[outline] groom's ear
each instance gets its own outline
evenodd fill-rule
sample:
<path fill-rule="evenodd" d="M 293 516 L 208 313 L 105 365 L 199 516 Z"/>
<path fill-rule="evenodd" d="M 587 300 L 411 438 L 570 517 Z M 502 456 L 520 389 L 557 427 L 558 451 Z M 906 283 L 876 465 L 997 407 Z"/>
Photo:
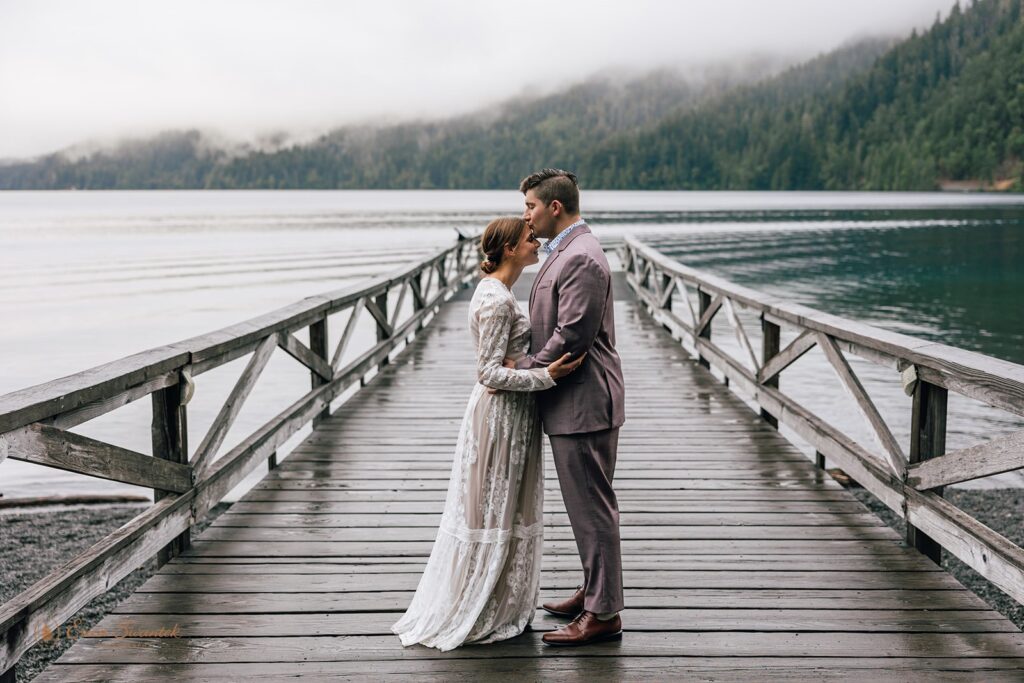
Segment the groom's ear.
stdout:
<path fill-rule="evenodd" d="M 559 199 L 554 199 L 550 202 L 549 207 L 553 215 L 557 216 L 564 212 L 564 206 Z"/>

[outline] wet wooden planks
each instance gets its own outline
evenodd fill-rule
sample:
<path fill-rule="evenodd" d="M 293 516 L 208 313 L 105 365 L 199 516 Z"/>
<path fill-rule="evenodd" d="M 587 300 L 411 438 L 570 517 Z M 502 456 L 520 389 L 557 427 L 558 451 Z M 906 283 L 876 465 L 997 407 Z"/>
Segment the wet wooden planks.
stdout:
<path fill-rule="evenodd" d="M 619 344 L 627 383 L 627 426 L 622 430 L 616 485 L 620 498 L 627 605 L 624 641 L 574 650 L 544 648 L 539 633 L 562 623 L 539 610 L 533 631 L 506 643 L 441 653 L 421 647 L 403 649 L 389 630 L 412 596 L 437 528 L 458 425 L 474 376 L 464 303 L 448 304 L 434 327 L 355 400 L 326 421 L 275 470 L 197 539 L 188 553 L 167 565 L 44 673 L 40 680 L 269 679 L 300 675 L 312 680 L 364 679 L 404 675 L 450 680 L 557 678 L 575 680 L 687 677 L 716 679 L 1020 680 L 1024 673 L 1024 637 L 1016 627 L 901 540 L 696 364 L 633 303 L 617 302 Z M 545 559 L 541 597 L 566 595 L 580 580 L 578 559 L 552 466 L 547 462 Z M 172 637 L 150 637 L 161 629 L 173 629 Z"/>

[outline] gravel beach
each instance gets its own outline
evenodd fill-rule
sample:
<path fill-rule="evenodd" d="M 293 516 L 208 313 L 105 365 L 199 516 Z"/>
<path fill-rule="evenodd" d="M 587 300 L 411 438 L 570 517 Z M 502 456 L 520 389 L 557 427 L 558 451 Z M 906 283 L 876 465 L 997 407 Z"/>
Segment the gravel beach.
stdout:
<path fill-rule="evenodd" d="M 0 516 L 0 604 L 9 600 L 57 567 L 68 561 L 103 537 L 129 521 L 144 509 L 144 505 L 80 506 L 57 510 L 18 512 L 10 509 Z M 151 576 L 155 568 L 155 559 L 126 577 L 105 594 L 95 598 L 67 622 L 76 624 L 76 630 L 86 631 L 98 622 Z M 55 638 L 48 642 L 41 642 L 26 652 L 19 662 L 17 674 L 18 683 L 31 680 L 73 644 L 73 639 Z M 201 531 L 228 508 L 229 504 L 221 504 L 198 526 Z"/>

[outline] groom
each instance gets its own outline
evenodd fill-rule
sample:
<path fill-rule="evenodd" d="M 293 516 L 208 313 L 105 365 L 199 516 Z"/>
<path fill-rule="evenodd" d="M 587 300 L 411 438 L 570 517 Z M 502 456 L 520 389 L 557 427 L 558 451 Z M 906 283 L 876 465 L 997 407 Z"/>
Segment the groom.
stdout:
<path fill-rule="evenodd" d="M 544 430 L 548 434 L 560 486 L 584 570 L 584 584 L 567 600 L 542 605 L 551 614 L 573 618 L 567 626 L 542 636 L 547 645 L 580 645 L 621 638 L 622 628 L 619 612 L 623 605 L 618 503 L 612 486 L 620 427 L 624 422 L 624 388 L 619 357 L 616 353 L 610 268 L 600 243 L 580 217 L 577 176 L 559 169 L 544 169 L 523 179 L 519 190 L 526 196 L 524 218 L 539 238 L 549 239 L 544 249 L 548 255 L 535 280 L 530 297 L 531 353 L 515 363 L 518 369 L 544 367 L 568 352 L 575 358 L 587 354 L 581 366 L 552 389 L 537 393 L 537 403 Z"/>

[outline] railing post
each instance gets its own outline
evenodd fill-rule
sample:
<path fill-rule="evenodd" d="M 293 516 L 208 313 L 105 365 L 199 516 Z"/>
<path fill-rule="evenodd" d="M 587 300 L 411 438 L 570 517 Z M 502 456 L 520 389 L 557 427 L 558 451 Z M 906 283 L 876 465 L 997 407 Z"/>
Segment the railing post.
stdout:
<path fill-rule="evenodd" d="M 188 465 L 187 413 L 182 394 L 185 389 L 184 376 L 179 382 L 171 386 L 152 393 L 152 416 L 151 432 L 153 456 L 177 463 Z M 161 566 L 190 547 L 190 528 L 186 530 L 157 552 L 157 566 Z M 173 493 L 154 488 L 154 500 L 158 501 Z"/>
<path fill-rule="evenodd" d="M 661 284 L 660 290 L 663 294 L 662 307 L 667 310 L 671 310 L 672 306 L 672 301 L 674 293 L 668 288 L 673 287 L 673 279 L 670 275 L 660 274 Z"/>
<path fill-rule="evenodd" d="M 412 291 L 413 299 L 412 304 L 414 315 L 424 308 L 426 302 L 425 297 L 426 293 L 423 290 L 423 276 L 426 271 L 421 271 L 410 279 L 410 287 Z M 422 330 L 424 326 L 422 317 L 417 323 L 414 335 Z"/>
<path fill-rule="evenodd" d="M 0 673 L 0 683 L 16 683 L 17 677 L 16 673 L 17 669 L 17 664 L 15 663 L 6 671 Z"/>
<path fill-rule="evenodd" d="M 312 352 L 326 361 L 330 362 L 328 347 L 328 333 L 326 315 L 309 326 L 310 348 Z M 312 422 L 314 429 L 322 421 L 330 417 L 330 406 L 326 405 L 323 410 L 314 417 Z M 311 386 L 313 390 L 328 382 L 322 377 L 315 371 L 311 371 Z"/>
<path fill-rule="evenodd" d="M 761 315 L 762 335 L 762 366 L 779 353 L 781 346 L 781 329 L 779 325 L 771 322 Z M 761 407 L 760 416 L 774 428 L 778 430 L 778 419 Z M 769 386 L 777 389 L 779 385 L 779 375 L 765 382 L 765 386 Z"/>
<path fill-rule="evenodd" d="M 388 291 L 386 290 L 375 298 L 375 303 L 382 313 L 385 320 L 388 318 Z M 378 344 L 389 337 L 388 331 L 380 321 L 377 321 L 376 330 L 376 337 Z M 384 367 L 389 364 L 389 359 L 386 355 L 383 360 L 378 365 L 378 371 L 383 371 Z M 445 284 L 447 284 L 447 278 L 445 278 Z"/>
<path fill-rule="evenodd" d="M 948 395 L 947 389 L 919 380 L 914 390 L 909 463 L 913 464 L 943 455 L 945 451 L 947 403 Z M 936 541 L 912 525 L 908 522 L 906 526 L 906 543 L 923 553 L 937 564 L 941 564 L 942 547 Z M 930 490 L 939 496 L 943 495 L 943 487 L 938 487 Z"/>
<path fill-rule="evenodd" d="M 698 320 L 702 319 L 705 313 L 710 307 L 712 300 L 712 296 L 698 287 L 699 310 L 698 315 Z M 709 322 L 700 333 L 698 337 L 710 340 L 711 338 L 712 322 Z M 710 369 L 710 363 L 698 350 L 698 361 L 701 366 Z"/>

